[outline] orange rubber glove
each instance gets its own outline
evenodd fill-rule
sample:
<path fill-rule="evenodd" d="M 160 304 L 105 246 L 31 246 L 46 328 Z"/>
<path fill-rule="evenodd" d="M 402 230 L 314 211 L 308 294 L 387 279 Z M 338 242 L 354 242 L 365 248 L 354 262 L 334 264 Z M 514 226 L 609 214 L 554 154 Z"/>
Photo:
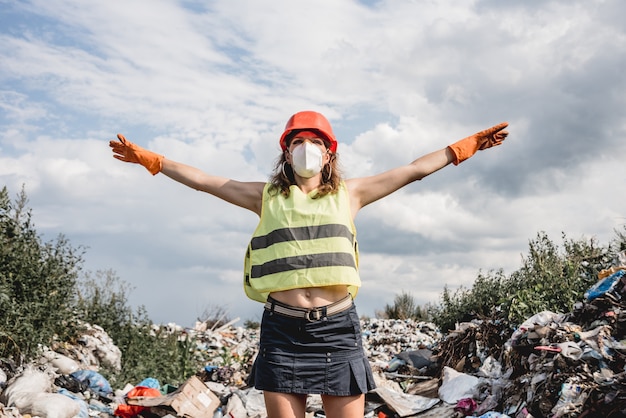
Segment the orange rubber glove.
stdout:
<path fill-rule="evenodd" d="M 147 150 L 127 140 L 122 134 L 118 134 L 119 143 L 118 141 L 111 140 L 109 144 L 114 154 L 113 157 L 121 161 L 140 164 L 144 166 L 151 174 L 155 175 L 161 171 L 162 165 L 163 156 Z"/>
<path fill-rule="evenodd" d="M 507 121 L 499 124 L 458 141 L 448 147 L 455 155 L 454 165 L 458 165 L 458 164 L 474 155 L 478 150 L 482 150 L 500 145 L 505 140 L 509 132 L 502 130 L 508 126 Z"/>

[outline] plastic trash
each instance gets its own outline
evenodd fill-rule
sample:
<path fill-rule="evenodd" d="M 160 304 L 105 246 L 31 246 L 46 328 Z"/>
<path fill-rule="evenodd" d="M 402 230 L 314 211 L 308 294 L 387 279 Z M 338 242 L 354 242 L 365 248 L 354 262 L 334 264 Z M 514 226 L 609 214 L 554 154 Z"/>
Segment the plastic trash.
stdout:
<path fill-rule="evenodd" d="M 97 366 L 103 365 L 108 366 L 116 370 L 121 370 L 121 351 L 115 344 L 103 328 L 97 325 L 84 324 L 86 330 L 84 334 L 80 337 L 79 341 L 83 348 L 90 351 L 97 359 L 98 364 L 93 364 Z"/>
<path fill-rule="evenodd" d="M 406 365 L 406 361 L 401 359 L 397 357 L 395 357 L 390 360 L 386 369 L 389 372 L 393 372 L 397 371 L 400 367 Z"/>
<path fill-rule="evenodd" d="M 40 417 L 53 418 L 73 418 L 79 414 L 81 409 L 79 404 L 68 397 L 61 394 L 53 393 L 32 393 L 24 392 L 19 394 L 14 406 L 18 408 L 22 416 L 28 415 Z"/>
<path fill-rule="evenodd" d="M 63 388 L 58 391 L 58 393 L 67 397 L 71 399 L 78 404 L 80 409 L 76 417 L 81 418 L 90 418 L 89 411 L 89 407 L 87 403 L 83 399 L 79 397 L 75 394 Z"/>
<path fill-rule="evenodd" d="M 461 413 L 465 416 L 468 416 L 473 414 L 473 413 L 477 408 L 477 404 L 475 400 L 471 398 L 463 398 L 465 399 L 460 399 L 457 403 L 454 409 L 456 411 Z"/>
<path fill-rule="evenodd" d="M 563 315 L 546 310 L 538 313 L 525 320 L 512 334 L 506 344 L 509 347 L 515 346 L 518 341 L 527 331 L 535 329 L 538 326 L 542 327 L 557 323 L 561 323 L 563 319 Z"/>
<path fill-rule="evenodd" d="M 154 378 L 150 377 L 143 379 L 139 384 L 135 385 L 145 387 L 160 389 L 162 387 L 161 386 L 158 380 Z"/>
<path fill-rule="evenodd" d="M 384 387 L 378 387 L 370 392 L 380 396 L 386 405 L 402 417 L 411 416 L 415 415 L 430 409 L 440 402 L 440 399 L 426 397 L 419 395 L 400 392 Z"/>
<path fill-rule="evenodd" d="M 61 375 L 55 378 L 54 383 L 57 387 L 65 389 L 74 393 L 81 393 L 87 391 L 89 388 L 87 384 L 80 381 L 74 377 L 70 375 Z"/>
<path fill-rule="evenodd" d="M 48 350 L 43 353 L 42 357 L 43 363 L 47 362 L 57 369 L 59 373 L 64 375 L 68 375 L 80 369 L 80 367 L 78 362 L 62 354 Z"/>
<path fill-rule="evenodd" d="M 552 409 L 551 412 L 553 413 L 552 418 L 556 418 L 564 416 L 570 416 L 574 414 L 578 415 L 582 411 L 582 407 L 588 395 L 583 391 L 583 387 L 575 382 L 569 381 L 562 384 L 559 399 Z"/>
<path fill-rule="evenodd" d="M 246 409 L 241 399 L 238 394 L 234 394 L 229 397 L 226 405 L 223 409 L 223 414 L 231 418 L 247 418 L 248 416 Z"/>
<path fill-rule="evenodd" d="M 119 404 L 116 409 L 114 413 L 115 416 L 123 418 L 132 418 L 138 415 L 145 410 L 149 410 L 149 407 L 144 406 L 123 404 Z M 127 397 L 158 397 L 162 396 L 160 390 L 155 388 L 150 388 L 146 387 L 136 386 L 128 392 Z"/>
<path fill-rule="evenodd" d="M 589 301 L 594 299 L 614 290 L 621 281 L 622 277 L 626 275 L 626 270 L 620 270 L 600 280 L 584 293 L 584 297 Z"/>
<path fill-rule="evenodd" d="M 442 383 L 438 390 L 439 398 L 445 402 L 454 405 L 460 400 L 466 398 L 474 398 L 480 381 L 477 377 L 458 372 L 450 367 L 444 366 L 442 374 Z"/>
<path fill-rule="evenodd" d="M 36 369 L 32 366 L 27 366 L 21 374 L 9 383 L 0 396 L 0 402 L 6 405 L 15 405 L 20 409 L 18 405 L 24 396 L 21 394 L 28 393 L 34 393 L 49 392 L 52 385 L 52 377 L 46 373 Z"/>
<path fill-rule="evenodd" d="M 499 396 L 493 395 L 495 394 L 490 394 L 480 403 L 474 411 L 474 414 L 479 415 L 485 414 L 494 410 L 498 406 L 498 402 Z"/>
<path fill-rule="evenodd" d="M 583 355 L 583 351 L 581 347 L 577 343 L 572 341 L 567 341 L 569 342 L 558 343 L 557 346 L 560 350 L 560 354 L 568 358 L 575 360 L 579 360 Z"/>
<path fill-rule="evenodd" d="M 478 371 L 478 375 L 489 378 L 498 379 L 502 376 L 502 366 L 496 359 L 489 355 L 483 362 Z"/>
<path fill-rule="evenodd" d="M 113 392 L 111 387 L 108 381 L 102 375 L 97 372 L 90 370 L 78 370 L 70 375 L 75 378 L 82 383 L 86 383 L 91 391 L 98 395 L 105 396 L 109 396 Z"/>
<path fill-rule="evenodd" d="M 258 415 L 263 416 L 266 414 L 265 402 L 264 399 L 263 392 L 254 388 L 250 388 L 243 390 L 235 390 L 234 393 L 238 395 L 242 402 L 249 416 L 254 416 Z"/>

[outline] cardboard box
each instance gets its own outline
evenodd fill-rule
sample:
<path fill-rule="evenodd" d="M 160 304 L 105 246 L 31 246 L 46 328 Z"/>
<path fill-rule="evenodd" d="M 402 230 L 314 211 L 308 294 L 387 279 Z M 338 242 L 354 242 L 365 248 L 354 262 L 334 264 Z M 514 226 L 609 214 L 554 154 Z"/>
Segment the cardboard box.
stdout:
<path fill-rule="evenodd" d="M 197 376 L 193 376 L 175 391 L 164 396 L 158 397 L 131 397 L 126 400 L 127 404 L 169 410 L 173 411 L 177 416 L 191 418 L 212 418 L 215 411 L 220 406 L 220 400 Z"/>

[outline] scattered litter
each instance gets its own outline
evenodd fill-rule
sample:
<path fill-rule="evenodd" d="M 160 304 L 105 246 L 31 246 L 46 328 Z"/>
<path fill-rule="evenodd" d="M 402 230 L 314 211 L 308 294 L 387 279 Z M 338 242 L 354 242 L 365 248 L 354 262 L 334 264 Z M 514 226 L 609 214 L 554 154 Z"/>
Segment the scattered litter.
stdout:
<path fill-rule="evenodd" d="M 543 417 L 626 417 L 626 267 L 619 265 L 598 273 L 598 281 L 568 313 L 538 312 L 515 328 L 500 319 L 482 318 L 459 324 L 445 335 L 432 323 L 409 320 L 365 319 L 361 321 L 363 345 L 379 387 L 366 395 L 365 418 L 432 417 L 534 418 Z M 179 387 L 163 384 L 148 376 L 138 385 L 114 391 L 98 370 L 102 366 L 120 369 L 121 353 L 101 327 L 86 325 L 87 331 L 75 346 L 64 344 L 44 349 L 39 359 L 17 371 L 7 362 L 0 363 L 0 418 L 20 418 L 27 414 L 51 418 L 133 417 L 144 410 L 162 417 L 212 418 L 217 417 L 244 418 L 266 418 L 263 393 L 246 385 L 257 352 L 259 331 L 235 326 L 236 320 L 210 330 L 204 322 L 185 330 L 173 323 L 162 326 L 168 332 L 181 332 L 198 342 L 196 349 L 209 359 L 205 367 Z M 320 395 L 312 395 L 307 398 L 307 418 L 325 417 Z M 621 254 L 619 260 L 626 260 L 626 254 Z"/>

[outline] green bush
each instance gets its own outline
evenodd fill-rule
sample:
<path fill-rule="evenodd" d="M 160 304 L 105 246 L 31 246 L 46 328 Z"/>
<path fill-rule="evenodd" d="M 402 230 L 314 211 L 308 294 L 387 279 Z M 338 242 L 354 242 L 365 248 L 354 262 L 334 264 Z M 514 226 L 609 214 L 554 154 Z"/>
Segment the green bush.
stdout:
<path fill-rule="evenodd" d="M 62 235 L 53 241 L 44 243 L 37 234 L 32 221 L 31 211 L 26 207 L 27 198 L 23 189 L 13 204 L 9 197 L 5 186 L 0 193 L 0 356 L 18 359 L 28 358 L 35 354 L 40 344 L 50 345 L 55 338 L 68 339 L 75 331 L 73 309 L 74 291 L 77 278 L 81 270 L 83 250 L 79 248 L 73 248 Z"/>
<path fill-rule="evenodd" d="M 403 291 L 401 294 L 396 296 L 394 300 L 394 304 L 392 305 L 386 304 L 384 311 L 384 317 L 392 319 L 411 319 L 419 321 L 424 319 L 425 317 L 420 306 L 415 301 L 414 297 L 407 292 Z"/>
<path fill-rule="evenodd" d="M 471 289 L 462 287 L 453 292 L 445 285 L 438 304 L 430 304 L 425 308 L 426 316 L 444 331 L 454 329 L 456 323 L 469 321 L 474 319 L 502 317 L 501 306 L 506 297 L 505 283 L 506 279 L 503 273 L 501 269 L 499 271 L 484 273 L 480 271 Z"/>
<path fill-rule="evenodd" d="M 617 232 L 614 240 L 605 247 L 599 246 L 594 239 L 571 240 L 563 234 L 563 244 L 560 248 L 544 233 L 538 233 L 535 239 L 529 242 L 529 252 L 522 260 L 522 266 L 507 278 L 501 270 L 487 273 L 480 272 L 470 289 L 462 287 L 454 292 L 445 287 L 439 302 L 426 307 L 427 317 L 444 330 L 454 329 L 456 323 L 468 321 L 474 319 L 487 318 L 506 321 L 515 326 L 531 316 L 544 310 L 563 313 L 571 311 L 575 303 L 582 300 L 585 292 L 597 281 L 598 272 L 609 267 L 615 261 L 612 255 L 626 248 L 625 233 Z"/>
<path fill-rule="evenodd" d="M 571 311 L 575 303 L 582 300 L 584 292 L 597 281 L 598 270 L 594 269 L 598 264 L 588 262 L 601 260 L 610 249 L 598 247 L 594 240 L 572 240 L 563 235 L 563 248 L 561 249 L 542 233 L 535 240 L 530 242 L 528 256 L 523 258 L 522 267 L 511 275 L 506 284 L 506 293 L 507 299 L 502 302 L 503 310 L 508 313 L 508 319 L 516 323 L 520 323 L 533 314 L 546 310 L 563 313 Z M 602 268 L 610 266 L 609 259 Z"/>
<path fill-rule="evenodd" d="M 104 370 L 103 374 L 108 378 L 112 385 L 122 387 L 127 383 L 136 384 L 148 376 L 158 379 L 161 383 L 166 383 L 176 386 L 181 384 L 201 369 L 205 364 L 201 358 L 195 356 L 196 348 L 195 339 L 184 336 L 179 332 L 174 332 L 148 322 L 131 324 L 129 321 L 120 331 L 118 338 L 113 340 L 123 353 L 121 371 Z"/>
<path fill-rule="evenodd" d="M 84 250 L 80 247 L 74 249 L 63 235 L 51 242 L 43 242 L 34 227 L 31 210 L 27 208 L 27 199 L 24 188 L 13 203 L 5 186 L 0 192 L 0 358 L 8 358 L 19 364 L 26 363 L 36 357 L 41 346 L 52 347 L 54 342 L 73 342 L 81 335 L 80 323 L 102 326 L 122 353 L 122 370 L 104 369 L 100 370 L 112 383 L 122 387 L 127 383 L 137 383 L 148 376 L 173 384 L 180 384 L 204 365 L 202 359 L 196 357 L 194 340 L 182 337 L 180 332 L 164 332 L 150 321 L 143 306 L 134 310 L 130 307 L 127 297 L 131 289 L 110 270 L 93 273 L 82 271 Z"/>
<path fill-rule="evenodd" d="M 101 326 L 111 338 L 122 353 L 122 366 L 120 371 L 104 367 L 100 371 L 114 385 L 122 387 L 127 383 L 136 384 L 147 377 L 153 377 L 164 383 L 179 385 L 204 366 L 203 359 L 195 357 L 195 340 L 180 331 L 166 329 L 153 323 L 142 305 L 133 311 L 128 301 L 128 295 L 131 290 L 130 286 L 114 274 L 113 270 L 99 271 L 94 274 L 87 273 L 78 284 L 76 310 L 77 316 L 87 323 Z"/>

